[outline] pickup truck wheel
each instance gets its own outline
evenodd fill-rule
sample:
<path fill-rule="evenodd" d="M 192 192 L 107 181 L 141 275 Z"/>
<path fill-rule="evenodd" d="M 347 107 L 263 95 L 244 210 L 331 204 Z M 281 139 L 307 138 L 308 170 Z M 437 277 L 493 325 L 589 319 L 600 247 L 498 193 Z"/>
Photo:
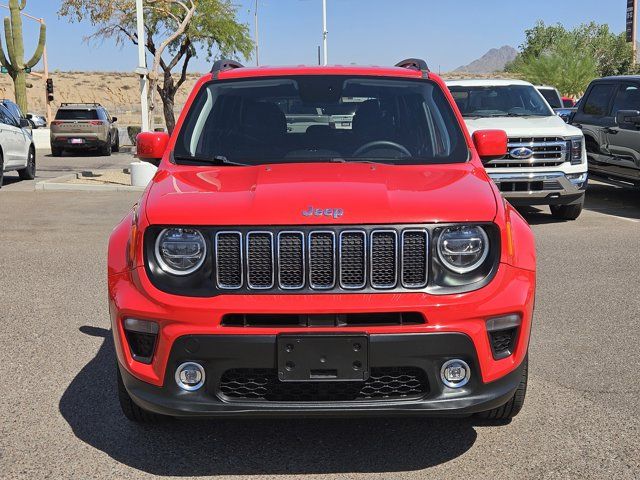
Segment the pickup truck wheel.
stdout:
<path fill-rule="evenodd" d="M 106 143 L 100 149 L 100 151 L 101 155 L 106 156 L 111 156 L 112 150 L 112 140 L 110 135 L 107 139 Z"/>
<path fill-rule="evenodd" d="M 117 374 L 118 396 L 121 409 L 126 418 L 132 422 L 149 424 L 158 423 L 166 417 L 148 411 L 135 404 L 126 389 L 123 382 L 119 366 L 116 365 Z"/>
<path fill-rule="evenodd" d="M 581 213 L 583 208 L 584 202 L 578 204 L 566 205 L 551 205 L 550 207 L 551 213 L 553 218 L 560 220 L 575 220 L 579 217 Z"/>
<path fill-rule="evenodd" d="M 523 370 L 521 380 L 512 398 L 505 404 L 497 408 L 476 414 L 478 418 L 493 421 L 506 421 L 510 420 L 518 414 L 524 405 L 526 394 L 528 378 L 528 355 L 523 361 Z"/>
<path fill-rule="evenodd" d="M 4 169 L 4 163 L 3 158 L 1 153 L 0 155 L 0 189 L 1 189 L 3 185 Z"/>
<path fill-rule="evenodd" d="M 36 173 L 36 159 L 35 150 L 32 148 L 30 148 L 28 153 L 27 164 L 25 168 L 18 171 L 21 180 L 31 180 L 35 179 Z"/>

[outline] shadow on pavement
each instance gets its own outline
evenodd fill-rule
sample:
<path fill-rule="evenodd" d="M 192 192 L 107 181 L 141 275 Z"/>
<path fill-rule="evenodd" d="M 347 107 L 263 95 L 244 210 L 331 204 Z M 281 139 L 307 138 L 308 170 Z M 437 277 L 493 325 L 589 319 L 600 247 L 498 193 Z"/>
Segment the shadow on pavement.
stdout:
<path fill-rule="evenodd" d="M 640 190 L 638 189 L 613 186 L 601 183 L 589 183 L 585 205 L 585 209 L 603 214 L 632 219 L 640 219 Z"/>
<path fill-rule="evenodd" d="M 471 448 L 477 437 L 472 421 L 464 419 L 453 420 L 416 418 L 378 419 L 320 419 L 188 420 L 169 421 L 158 426 L 141 426 L 130 423 L 121 414 L 116 394 L 115 357 L 111 331 L 85 326 L 80 329 L 83 333 L 104 338 L 98 353 L 77 375 L 63 394 L 59 406 L 61 413 L 79 439 L 104 452 L 116 460 L 133 468 L 157 475 L 186 476 L 272 474 L 306 474 L 391 472 L 420 470 L 452 460 Z"/>

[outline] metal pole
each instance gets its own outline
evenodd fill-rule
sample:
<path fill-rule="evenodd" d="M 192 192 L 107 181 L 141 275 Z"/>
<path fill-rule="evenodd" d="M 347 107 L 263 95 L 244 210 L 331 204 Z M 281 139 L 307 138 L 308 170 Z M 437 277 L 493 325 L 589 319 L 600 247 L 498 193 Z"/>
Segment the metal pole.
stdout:
<path fill-rule="evenodd" d="M 49 78 L 48 60 L 46 44 L 43 51 L 43 79 L 45 86 L 45 94 L 46 114 L 46 118 L 47 126 L 49 126 L 53 118 L 52 115 L 52 110 L 51 103 L 49 99 L 49 96 L 46 90 L 47 81 Z M 41 21 L 44 25 L 44 19 L 41 19 Z"/>
<path fill-rule="evenodd" d="M 633 4 L 634 9 L 633 28 L 633 39 L 632 43 L 633 55 L 633 65 L 635 66 L 637 62 L 637 40 L 638 42 L 637 33 L 637 27 L 638 5 L 638 0 L 634 0 L 634 6 Z"/>
<path fill-rule="evenodd" d="M 259 59 L 259 32 L 258 11 L 258 0 L 256 0 L 255 3 L 255 10 L 254 14 L 255 22 L 255 41 L 256 61 L 256 66 L 260 66 Z"/>
<path fill-rule="evenodd" d="M 149 131 L 150 129 L 148 100 L 149 88 L 148 73 L 146 61 L 145 40 L 143 5 L 143 0 L 136 0 L 137 40 L 138 38 L 138 66 L 135 71 L 140 77 L 140 94 L 142 131 Z"/>
<path fill-rule="evenodd" d="M 323 46 L 324 54 L 323 63 L 325 66 L 328 65 L 327 38 L 327 17 L 326 4 L 326 0 L 323 0 Z"/>

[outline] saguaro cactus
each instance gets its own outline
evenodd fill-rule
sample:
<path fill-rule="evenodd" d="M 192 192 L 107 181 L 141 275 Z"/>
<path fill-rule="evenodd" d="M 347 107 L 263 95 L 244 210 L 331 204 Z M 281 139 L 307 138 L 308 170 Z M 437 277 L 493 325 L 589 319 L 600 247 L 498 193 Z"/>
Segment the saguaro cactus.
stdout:
<path fill-rule="evenodd" d="M 4 19 L 5 38 L 7 45 L 8 59 L 4 52 L 0 38 L 0 62 L 7 70 L 13 81 L 14 85 L 16 102 L 25 114 L 28 110 L 26 90 L 26 70 L 34 67 L 40 60 L 44 50 L 46 39 L 46 26 L 43 22 L 41 25 L 38 45 L 33 56 L 29 61 L 25 63 L 24 58 L 24 47 L 22 25 L 21 11 L 26 7 L 26 0 L 9 0 L 10 16 Z"/>

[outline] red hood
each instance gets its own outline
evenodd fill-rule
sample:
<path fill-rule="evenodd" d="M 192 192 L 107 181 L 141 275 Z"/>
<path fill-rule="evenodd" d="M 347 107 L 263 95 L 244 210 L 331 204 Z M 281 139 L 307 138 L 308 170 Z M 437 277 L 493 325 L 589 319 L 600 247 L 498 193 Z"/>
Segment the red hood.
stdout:
<path fill-rule="evenodd" d="M 178 167 L 158 172 L 148 195 L 146 213 L 150 224 L 233 225 L 356 224 L 421 223 L 475 221 L 492 221 L 497 213 L 496 200 L 485 171 L 471 163 L 446 165 L 408 166 L 375 165 L 362 163 L 326 164 L 269 164 L 253 167 Z M 315 209 L 340 209 L 344 214 L 335 216 L 306 216 L 302 214 L 311 206 Z"/>

